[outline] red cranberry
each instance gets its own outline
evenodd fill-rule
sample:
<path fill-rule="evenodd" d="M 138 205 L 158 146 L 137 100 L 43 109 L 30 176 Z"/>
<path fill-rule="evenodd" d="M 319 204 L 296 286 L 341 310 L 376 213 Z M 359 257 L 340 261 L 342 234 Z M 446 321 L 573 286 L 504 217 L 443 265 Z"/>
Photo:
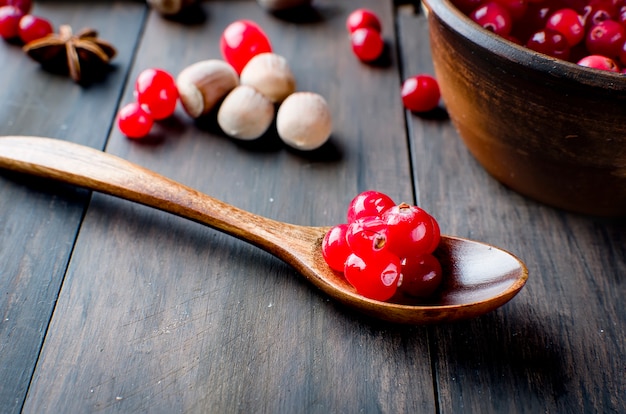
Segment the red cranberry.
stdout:
<path fill-rule="evenodd" d="M 425 112 L 433 110 L 437 107 L 441 96 L 438 81 L 433 77 L 426 74 L 422 74 L 408 77 L 402 84 L 401 94 L 404 107 L 414 112 Z"/>
<path fill-rule="evenodd" d="M 618 59 L 624 69 L 626 69 L 626 42 L 624 42 L 624 43 L 620 49 L 618 56 Z"/>
<path fill-rule="evenodd" d="M 349 33 L 353 33 L 356 29 L 367 27 L 375 30 L 382 33 L 382 26 L 380 20 L 376 14 L 372 11 L 364 8 L 360 8 L 353 11 L 348 17 L 346 21 L 346 27 Z"/>
<path fill-rule="evenodd" d="M 548 18 L 551 13 L 556 10 L 550 1 L 543 1 L 539 2 L 529 2 L 526 12 L 521 23 L 515 24 L 512 30 L 512 35 L 520 40 L 522 44 L 525 44 L 528 38 L 535 32 L 544 28 Z"/>
<path fill-rule="evenodd" d="M 452 0 L 452 3 L 460 10 L 467 15 L 477 8 L 482 4 L 483 4 L 484 0 Z"/>
<path fill-rule="evenodd" d="M 491 1 L 480 6 L 472 12 L 470 13 L 469 17 L 474 21 L 484 28 L 502 36 L 510 34 L 512 27 L 512 20 L 509 11 L 504 7 L 495 1 Z"/>
<path fill-rule="evenodd" d="M 625 5 L 620 8 L 618 15 L 616 19 L 622 26 L 626 28 L 626 5 Z"/>
<path fill-rule="evenodd" d="M 577 63 L 582 66 L 614 72 L 619 72 L 618 66 L 615 61 L 605 56 L 597 55 L 589 55 L 578 61 Z"/>
<path fill-rule="evenodd" d="M 31 10 L 32 6 L 32 0 L 2 0 L 4 1 L 0 1 L 0 5 L 7 5 L 16 7 L 21 10 L 24 14 L 28 14 Z"/>
<path fill-rule="evenodd" d="M 604 9 L 592 8 L 594 7 L 589 5 L 585 7 L 583 13 L 583 18 L 586 27 L 590 27 L 595 25 L 603 21 L 612 20 L 611 13 Z"/>
<path fill-rule="evenodd" d="M 571 48 L 565 37 L 559 32 L 549 29 L 544 29 L 534 33 L 526 43 L 526 47 L 537 52 L 545 54 L 549 56 L 566 60 L 569 58 Z"/>
<path fill-rule="evenodd" d="M 412 256 L 405 258 L 402 264 L 402 278 L 399 287 L 403 292 L 411 296 L 425 298 L 432 295 L 442 282 L 442 270 L 440 262 L 431 254 L 420 256 Z"/>
<path fill-rule="evenodd" d="M 602 55 L 613 58 L 618 55 L 626 38 L 626 33 L 622 25 L 612 20 L 605 20 L 591 27 L 586 37 L 585 44 L 590 54 Z"/>
<path fill-rule="evenodd" d="M 584 38 L 585 32 L 582 17 L 573 9 L 566 8 L 558 10 L 551 14 L 546 23 L 546 28 L 554 30 L 562 34 L 567 40 L 569 45 L 573 46 L 579 43 Z"/>
<path fill-rule="evenodd" d="M 269 38 L 258 24 L 252 21 L 243 19 L 235 21 L 229 24 L 222 33 L 220 39 L 220 48 L 222 56 L 226 62 L 232 65 L 239 75 L 245 66 L 251 58 L 261 53 L 273 51 Z"/>
<path fill-rule="evenodd" d="M 28 43 L 35 40 L 45 37 L 53 32 L 53 28 L 51 23 L 47 19 L 32 15 L 26 15 L 19 21 L 19 36 L 24 43 Z"/>
<path fill-rule="evenodd" d="M 502 6 L 507 9 L 513 21 L 520 21 L 524 16 L 528 8 L 528 4 L 527 0 L 494 0 Z"/>
<path fill-rule="evenodd" d="M 12 6 L 2 6 L 0 9 L 0 37 L 7 40 L 12 39 L 18 37 L 19 29 L 19 21 L 25 15 L 22 11 L 16 7 Z"/>
<path fill-rule="evenodd" d="M 384 41 L 380 33 L 374 29 L 366 28 L 358 28 L 350 36 L 353 53 L 363 62 L 370 62 L 374 61 L 380 57 L 384 50 Z"/>

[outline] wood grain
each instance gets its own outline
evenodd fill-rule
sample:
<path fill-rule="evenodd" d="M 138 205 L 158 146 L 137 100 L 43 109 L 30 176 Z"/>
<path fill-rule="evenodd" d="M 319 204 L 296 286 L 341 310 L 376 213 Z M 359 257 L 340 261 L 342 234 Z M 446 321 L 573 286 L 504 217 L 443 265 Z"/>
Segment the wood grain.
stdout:
<path fill-rule="evenodd" d="M 625 373 L 626 310 L 622 298 L 626 292 L 623 281 L 626 268 L 626 227 L 624 222 L 598 219 L 565 213 L 528 200 L 501 185 L 484 171 L 473 158 L 449 123 L 412 115 L 410 121 L 412 157 L 421 203 L 440 220 L 442 231 L 490 242 L 507 248 L 528 262 L 529 282 L 523 292 L 510 303 L 493 313 L 469 322 L 433 328 L 431 332 L 433 366 L 438 385 L 437 394 L 441 412 L 586 412 L 621 412 L 625 410 L 626 377 Z M 406 73 L 432 72 L 431 64 L 412 56 L 409 52 L 427 47 L 428 37 L 425 16 L 415 16 L 407 11 L 398 17 Z"/>
<path fill-rule="evenodd" d="M 0 180 L 0 302 L 0 411 L 8 413 L 19 412 L 24 400 L 74 244 L 89 196 L 85 191 L 4 173 Z M 45 16 L 56 26 L 67 23 L 75 27 L 91 25 L 99 30 L 102 37 L 118 45 L 119 55 L 115 62 L 114 70 L 103 83 L 84 89 L 76 85 L 68 78 L 48 74 L 22 52 L 20 46 L 4 42 L 0 46 L 0 61 L 3 69 L 0 78 L 0 134 L 31 134 L 45 132 L 51 137 L 78 142 L 98 148 L 103 148 L 107 138 L 107 132 L 116 109 L 120 88 L 124 85 L 135 40 L 140 30 L 145 8 L 139 4 L 126 4 L 123 12 L 115 16 L 107 11 L 121 7 L 119 3 L 79 4 L 70 2 L 36 3 L 33 13 Z"/>
<path fill-rule="evenodd" d="M 300 279 L 290 267 L 246 244 L 165 214 L 100 195 L 94 195 L 81 229 L 26 403 L 25 411 L 194 412 L 291 412 L 372 410 L 401 411 L 433 411 L 434 400 L 425 329 L 395 327 L 365 319 L 332 302 Z M 151 142 L 143 145 L 128 141 L 113 129 L 106 149 L 243 209 L 272 218 L 308 225 L 327 225 L 342 221 L 348 201 L 360 190 L 377 187 L 398 199 L 413 198 L 402 111 L 398 97 L 399 78 L 394 55 L 393 12 L 392 5 L 376 1 L 358 2 L 379 11 L 388 32 L 389 66 L 365 67 L 349 52 L 344 23 L 355 2 L 320 2 L 311 21 L 297 23 L 265 13 L 255 2 L 212 1 L 202 4 L 207 18 L 201 24 L 184 26 L 151 13 L 134 62 L 131 80 L 144 68 L 156 65 L 175 72 L 197 60 L 219 56 L 217 38 L 228 22 L 242 17 L 257 21 L 273 40 L 275 50 L 287 57 L 298 80 L 298 89 L 318 92 L 328 100 L 334 113 L 335 131 L 328 146 L 310 154 L 289 150 L 272 134 L 255 143 L 239 143 L 224 137 L 211 121 L 193 123 L 181 111 L 176 118 L 157 127 Z M 131 100 L 131 84 L 124 90 L 122 102 Z M 367 85 L 381 85 L 375 94 Z"/>
<path fill-rule="evenodd" d="M 82 143 L 121 156 L 254 214 L 303 225 L 324 226 L 343 221 L 347 202 L 360 191 L 371 188 L 386 192 L 397 201 L 417 202 L 438 218 L 443 231 L 503 246 L 527 261 L 531 275 L 524 291 L 503 308 L 475 320 L 433 327 L 402 327 L 369 320 L 335 303 L 301 279 L 291 267 L 252 246 L 180 218 L 125 201 L 4 172 L 0 173 L 0 402 L 2 413 L 115 412 L 446 412 L 625 412 L 625 321 L 626 223 L 563 213 L 528 200 L 497 183 L 473 160 L 442 111 L 424 116 L 403 113 L 398 93 L 403 76 L 431 70 L 426 21 L 409 7 L 376 0 L 315 1 L 316 12 L 298 16 L 268 15 L 253 1 L 204 1 L 194 23 L 185 24 L 148 13 L 142 1 L 96 2 L 35 1 L 35 12 L 75 27 L 94 26 L 120 50 L 115 69 L 104 83 L 82 90 L 67 79 L 48 75 L 11 45 L 0 44 L 0 135 L 42 135 Z M 218 38 L 225 25 L 238 18 L 253 18 L 268 32 L 277 51 L 288 58 L 301 90 L 314 90 L 328 99 L 336 126 L 330 142 L 317 152 L 302 153 L 286 148 L 272 132 L 257 142 L 241 143 L 225 137 L 210 118 L 194 123 L 179 109 L 173 119 L 159 123 L 146 143 L 130 142 L 112 126 L 117 106 L 132 100 L 132 81 L 144 67 L 161 67 L 175 73 L 196 60 L 219 57 Z M 349 52 L 344 24 L 348 13 L 358 7 L 370 7 L 382 17 L 388 55 L 379 65 L 363 65 Z"/>

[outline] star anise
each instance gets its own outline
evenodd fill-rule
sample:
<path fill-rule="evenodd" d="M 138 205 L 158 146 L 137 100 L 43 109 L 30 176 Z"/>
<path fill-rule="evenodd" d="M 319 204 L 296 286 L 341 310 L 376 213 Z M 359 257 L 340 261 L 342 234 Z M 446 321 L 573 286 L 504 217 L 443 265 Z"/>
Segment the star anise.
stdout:
<path fill-rule="evenodd" d="M 98 38 L 95 30 L 87 27 L 74 35 L 69 25 L 61 25 L 58 34 L 49 35 L 26 44 L 23 49 L 30 57 L 41 63 L 45 69 L 56 72 L 67 73 L 78 83 L 95 79 L 103 73 L 111 60 L 117 53 L 115 48 L 109 43 Z"/>

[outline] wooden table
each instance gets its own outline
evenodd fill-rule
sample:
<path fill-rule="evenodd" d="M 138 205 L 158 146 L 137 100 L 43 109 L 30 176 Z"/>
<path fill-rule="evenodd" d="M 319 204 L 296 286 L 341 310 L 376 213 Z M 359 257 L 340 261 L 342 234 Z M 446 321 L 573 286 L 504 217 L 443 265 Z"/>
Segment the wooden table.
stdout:
<path fill-rule="evenodd" d="M 526 261 L 531 275 L 524 290 L 503 308 L 473 320 L 434 326 L 395 326 L 362 317 L 328 299 L 282 262 L 250 245 L 194 223 L 109 196 L 4 171 L 0 175 L 0 413 L 85 413 L 89 412 L 314 413 L 518 412 L 537 413 L 626 412 L 626 227 L 624 221 L 599 219 L 566 213 L 531 201 L 505 188 L 486 173 L 467 151 L 442 110 L 423 117 L 403 111 L 399 85 L 407 75 L 432 71 L 425 18 L 412 5 L 376 0 L 315 0 L 316 12 L 298 19 L 269 15 L 253 1 L 203 1 L 204 18 L 190 25 L 162 18 L 139 1 L 36 1 L 34 13 L 78 29 L 91 25 L 118 48 L 113 72 L 102 82 L 83 88 L 65 77 L 44 72 L 15 45 L 0 43 L 0 135 L 37 135 L 77 142 L 121 156 L 241 208 L 275 219 L 306 225 L 330 225 L 342 222 L 349 199 L 364 189 L 382 190 L 396 200 L 420 204 L 438 218 L 444 232 L 503 246 Z M 318 92 L 329 101 L 335 124 L 331 141 L 319 151 L 303 153 L 288 149 L 271 133 L 258 141 L 245 143 L 226 138 L 212 122 L 194 122 L 179 108 L 174 118 L 157 124 L 148 143 L 133 142 L 122 136 L 113 123 L 118 107 L 132 100 L 133 79 L 146 67 L 160 67 L 175 73 L 191 63 L 219 56 L 219 36 L 228 23 L 241 18 L 253 19 L 267 31 L 276 52 L 288 58 L 300 89 Z M 351 52 L 344 25 L 349 11 L 364 6 L 375 10 L 382 19 L 388 54 L 387 65 L 361 64 Z"/>

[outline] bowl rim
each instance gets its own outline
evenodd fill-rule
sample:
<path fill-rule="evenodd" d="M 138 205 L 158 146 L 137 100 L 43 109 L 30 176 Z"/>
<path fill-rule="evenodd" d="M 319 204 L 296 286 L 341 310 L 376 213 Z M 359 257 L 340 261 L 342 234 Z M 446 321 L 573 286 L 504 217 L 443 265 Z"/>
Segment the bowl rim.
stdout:
<path fill-rule="evenodd" d="M 478 25 L 459 9 L 449 0 L 421 0 L 423 8 L 427 15 L 431 13 L 450 30 L 459 34 L 469 41 L 486 50 L 494 53 L 502 59 L 515 63 L 533 70 L 547 73 L 551 76 L 574 81 L 590 86 L 621 91 L 626 91 L 626 74 L 607 71 L 583 66 L 534 51 L 496 34 Z M 563 70 L 558 69 L 562 66 Z"/>

